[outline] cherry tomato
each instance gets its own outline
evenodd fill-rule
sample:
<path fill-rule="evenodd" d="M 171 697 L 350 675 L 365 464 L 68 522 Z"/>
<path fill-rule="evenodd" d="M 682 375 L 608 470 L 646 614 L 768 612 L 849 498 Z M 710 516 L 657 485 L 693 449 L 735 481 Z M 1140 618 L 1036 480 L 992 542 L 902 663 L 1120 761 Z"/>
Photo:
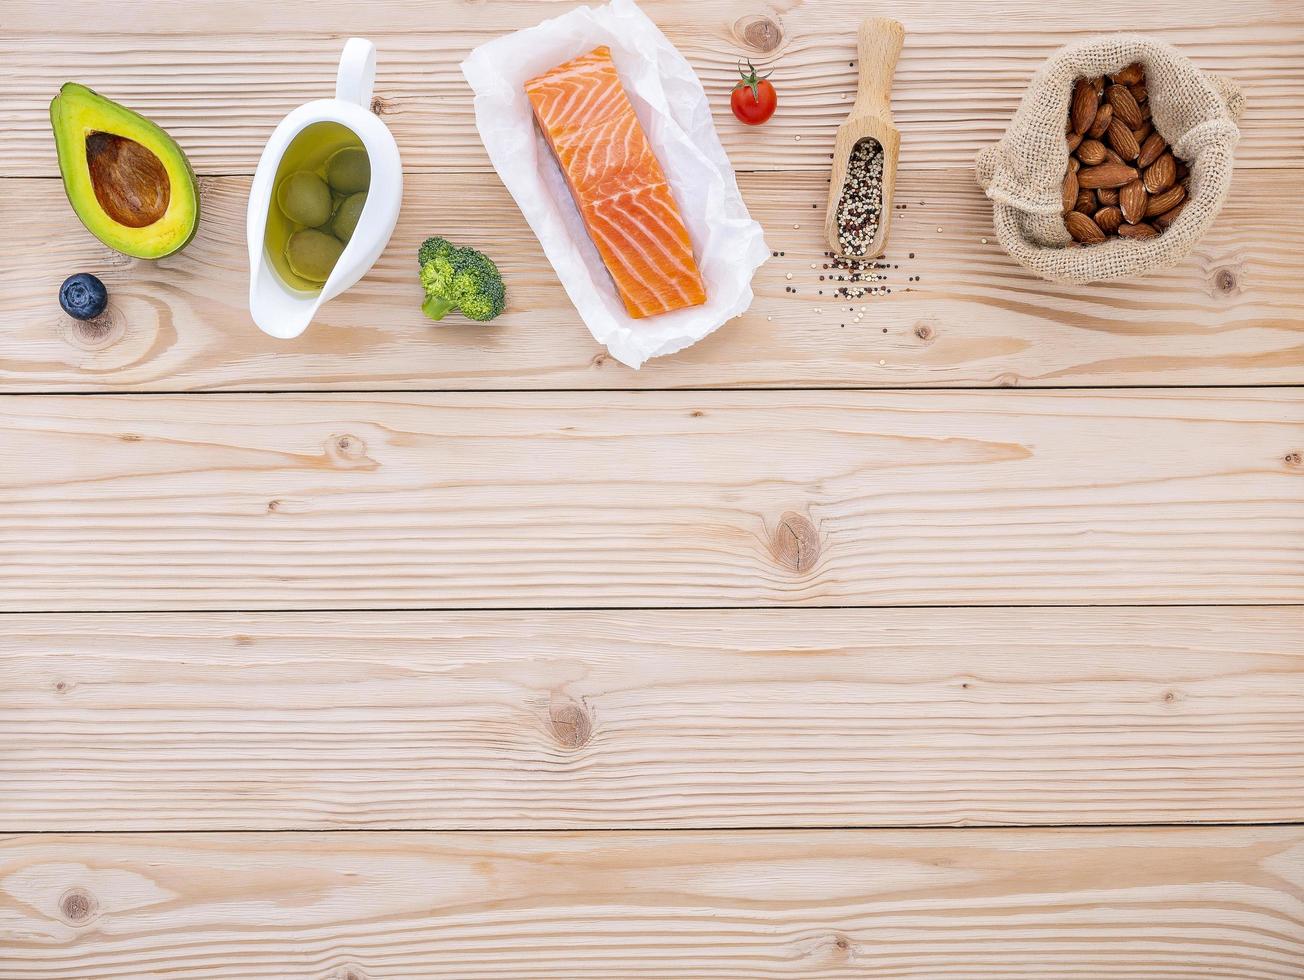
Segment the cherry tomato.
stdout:
<path fill-rule="evenodd" d="M 774 113 L 777 103 L 777 95 L 774 87 L 768 80 L 768 75 L 759 77 L 755 69 L 749 61 L 746 70 L 739 66 L 740 79 L 731 92 L 731 107 L 736 119 L 748 125 L 760 125 L 769 119 Z"/>

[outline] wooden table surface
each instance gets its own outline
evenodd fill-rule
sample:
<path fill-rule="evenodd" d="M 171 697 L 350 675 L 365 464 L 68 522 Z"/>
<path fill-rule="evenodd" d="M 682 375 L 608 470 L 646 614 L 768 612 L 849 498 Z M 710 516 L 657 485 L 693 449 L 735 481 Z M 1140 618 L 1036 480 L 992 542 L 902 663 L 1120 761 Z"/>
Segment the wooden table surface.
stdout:
<path fill-rule="evenodd" d="M 458 63 L 475 44 L 570 8 L 567 2 L 6 0 L 0 13 L 0 980 L 800 979 L 1304 978 L 1304 397 L 1304 8 L 1296 1 L 890 0 L 871 9 L 844 1 L 649 0 L 643 6 L 699 71 L 747 202 L 779 255 L 757 273 L 753 309 L 689 351 L 628 371 L 591 340 L 481 148 Z M 1061 43 L 1117 28 L 1152 32 L 1241 83 L 1248 100 L 1231 199 L 1209 235 L 1179 267 L 1133 283 L 1071 288 L 1034 280 L 1000 251 L 970 161 L 1003 130 L 1033 70 Z M 330 91 L 342 39 L 354 33 L 378 44 L 376 101 L 406 163 L 404 214 L 379 265 L 294 343 L 261 335 L 246 314 L 245 200 L 260 146 L 286 110 Z M 80 228 L 59 183 L 46 106 L 63 81 L 78 80 L 156 119 L 183 145 L 201 178 L 203 222 L 191 247 L 155 264 L 113 254 Z M 886 294 L 839 309 L 818 280 L 827 155 L 852 93 L 855 24 L 868 13 L 898 17 L 908 29 L 893 101 L 903 140 Z M 422 318 L 413 249 L 433 233 L 490 250 L 509 281 L 511 308 L 493 327 Z M 727 95 L 740 54 L 775 65 L 781 109 L 770 125 L 748 130 L 728 116 Z M 90 326 L 60 313 L 57 285 L 80 270 L 103 277 L 113 306 Z"/>

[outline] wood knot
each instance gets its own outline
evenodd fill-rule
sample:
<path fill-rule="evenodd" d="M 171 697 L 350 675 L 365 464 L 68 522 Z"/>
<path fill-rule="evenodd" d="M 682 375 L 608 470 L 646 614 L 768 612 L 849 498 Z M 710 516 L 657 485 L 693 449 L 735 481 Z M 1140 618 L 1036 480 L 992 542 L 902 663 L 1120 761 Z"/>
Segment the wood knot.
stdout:
<path fill-rule="evenodd" d="M 856 954 L 856 944 L 847 936 L 837 932 L 814 937 L 807 947 L 808 955 L 818 959 L 841 964 L 849 963 Z"/>
<path fill-rule="evenodd" d="M 140 442 L 144 438 L 140 435 L 135 433 L 122 433 L 119 437 L 122 442 Z"/>
<path fill-rule="evenodd" d="M 93 895 L 83 888 L 73 887 L 64 892 L 59 901 L 59 912 L 68 923 L 75 925 L 83 925 L 91 920 L 97 911 L 98 905 Z"/>
<path fill-rule="evenodd" d="M 552 734 L 559 744 L 568 749 L 578 749 L 590 742 L 592 735 L 592 720 L 588 711 L 583 705 L 569 698 L 555 696 L 549 707 L 549 721 Z"/>
<path fill-rule="evenodd" d="M 57 680 L 53 686 L 56 693 L 60 694 L 64 694 L 71 690 L 73 685 L 64 680 Z"/>
<path fill-rule="evenodd" d="M 324 442 L 324 452 L 329 462 L 336 467 L 355 469 L 375 469 L 380 465 L 367 456 L 367 444 L 359 437 L 349 434 L 334 434 Z"/>
<path fill-rule="evenodd" d="M 937 331 L 934 325 L 926 321 L 919 321 L 914 328 L 914 335 L 920 340 L 926 343 L 931 341 L 935 338 Z"/>
<path fill-rule="evenodd" d="M 777 49 L 783 41 L 783 32 L 780 24 L 773 19 L 762 15 L 748 15 L 735 22 L 734 32 L 742 45 L 762 53 L 769 53 Z"/>
<path fill-rule="evenodd" d="M 72 346 L 84 351 L 96 351 L 105 349 L 120 340 L 126 334 L 126 319 L 115 308 L 109 307 L 99 317 L 85 321 L 64 316 L 64 339 Z"/>
<path fill-rule="evenodd" d="M 810 520 L 803 515 L 793 512 L 786 512 L 781 517 L 772 536 L 770 545 L 772 554 L 778 564 L 794 573 L 805 573 L 815 566 L 820 554 L 820 544 L 818 532 Z"/>
<path fill-rule="evenodd" d="M 280 499 L 274 499 L 269 501 L 266 507 L 267 513 L 273 513 L 280 509 L 281 503 Z"/>
<path fill-rule="evenodd" d="M 234 644 L 238 647 L 249 647 L 254 645 L 255 641 L 252 636 L 244 634 L 236 634 L 233 638 Z"/>
<path fill-rule="evenodd" d="M 695 418 L 700 418 L 705 416 L 705 412 L 701 410 L 694 410 L 690 413 L 690 417 Z"/>
<path fill-rule="evenodd" d="M 1224 266 L 1216 271 L 1213 278 L 1214 286 L 1217 292 L 1223 294 L 1230 294 L 1238 291 L 1238 277 L 1232 269 Z"/>
<path fill-rule="evenodd" d="M 330 980 L 367 980 L 366 974 L 356 967 L 346 967 L 332 974 Z"/>
<path fill-rule="evenodd" d="M 393 112 L 395 107 L 394 101 L 380 96 L 373 96 L 370 104 L 371 112 L 378 116 L 387 114 Z"/>
<path fill-rule="evenodd" d="M 1285 454 L 1282 459 L 1284 464 L 1289 467 L 1300 467 L 1304 462 L 1304 456 L 1298 451 L 1292 451 Z"/>
<path fill-rule="evenodd" d="M 608 354 L 601 352 L 594 355 L 591 359 L 591 365 L 597 368 L 601 368 L 608 362 Z"/>
<path fill-rule="evenodd" d="M 1007 388 L 1017 387 L 1019 383 L 1019 379 L 1017 375 L 1008 372 L 1000 375 L 996 378 L 996 383 L 998 387 Z"/>

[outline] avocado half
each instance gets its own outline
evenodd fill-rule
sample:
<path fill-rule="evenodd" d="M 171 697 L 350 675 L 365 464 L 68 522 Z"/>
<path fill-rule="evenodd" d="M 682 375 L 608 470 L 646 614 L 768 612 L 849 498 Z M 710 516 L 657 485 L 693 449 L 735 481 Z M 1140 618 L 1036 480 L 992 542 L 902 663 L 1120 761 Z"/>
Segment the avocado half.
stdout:
<path fill-rule="evenodd" d="M 50 112 L 64 187 L 69 201 L 85 227 L 103 243 L 124 254 L 145 259 L 158 259 L 176 252 L 191 241 L 197 229 L 199 213 L 197 184 L 188 160 L 174 140 L 155 123 L 81 85 L 67 82 L 52 102 Z"/>

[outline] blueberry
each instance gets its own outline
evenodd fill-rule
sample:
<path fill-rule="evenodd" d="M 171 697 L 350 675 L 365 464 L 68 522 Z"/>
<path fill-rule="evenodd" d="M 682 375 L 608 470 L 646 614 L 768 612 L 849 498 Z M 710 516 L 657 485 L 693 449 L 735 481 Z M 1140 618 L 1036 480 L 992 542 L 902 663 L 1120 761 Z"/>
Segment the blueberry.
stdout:
<path fill-rule="evenodd" d="M 93 275 L 84 273 L 74 275 L 65 280 L 60 289 L 59 297 L 61 306 L 68 315 L 79 320 L 90 320 L 100 315 L 107 307 L 107 291 L 100 279 Z"/>

